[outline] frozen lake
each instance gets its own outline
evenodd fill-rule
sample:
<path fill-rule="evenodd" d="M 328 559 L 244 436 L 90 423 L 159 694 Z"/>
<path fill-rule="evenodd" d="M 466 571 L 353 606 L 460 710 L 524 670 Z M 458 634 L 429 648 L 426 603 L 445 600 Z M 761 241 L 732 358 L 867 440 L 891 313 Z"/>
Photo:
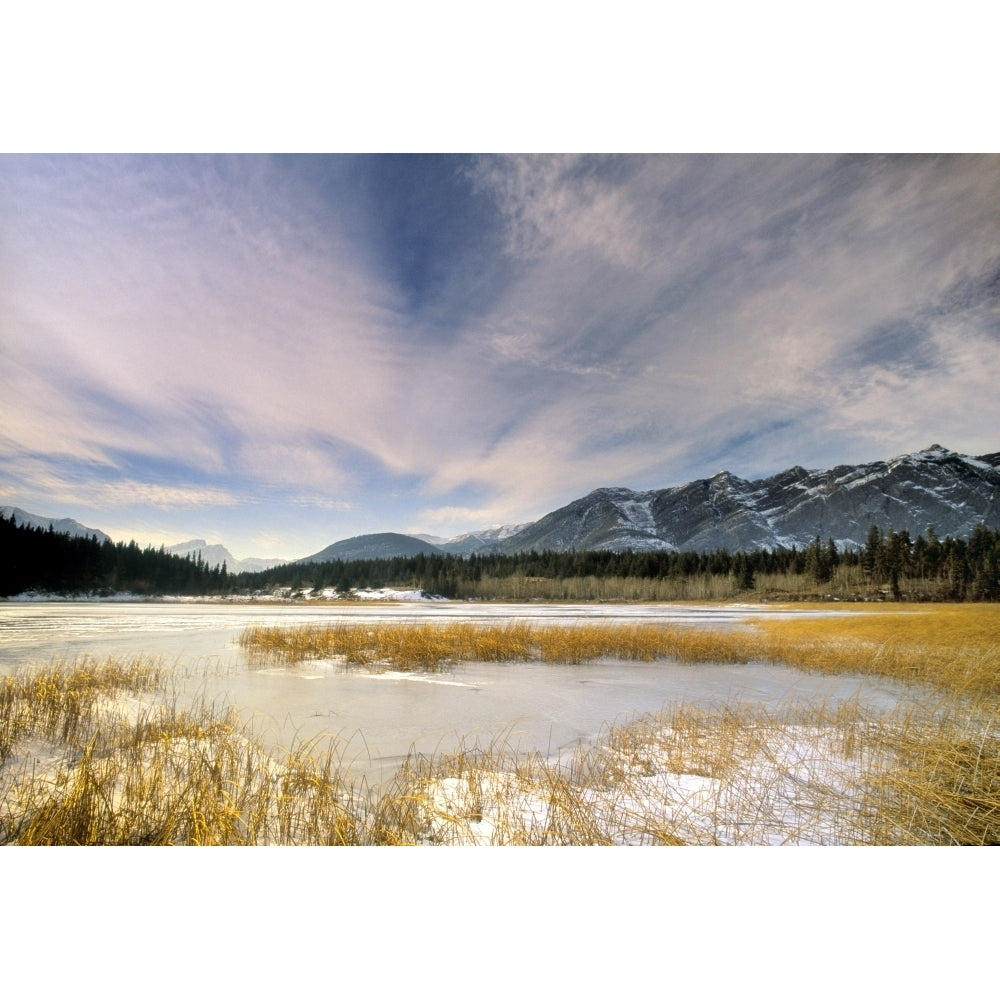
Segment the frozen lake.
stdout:
<path fill-rule="evenodd" d="M 0 674 L 20 666 L 93 655 L 143 653 L 160 656 L 184 678 L 181 699 L 204 696 L 210 701 L 235 706 L 266 744 L 288 746 L 298 740 L 338 736 L 344 763 L 375 782 L 385 779 L 412 748 L 425 754 L 500 740 L 510 747 L 549 754 L 596 736 L 606 723 L 619 722 L 681 702 L 702 708 L 737 701 L 766 704 L 796 700 L 833 703 L 856 697 L 873 709 L 888 710 L 906 695 L 905 688 L 877 678 L 819 676 L 768 664 L 726 665 L 603 661 L 579 665 L 532 663 L 470 663 L 439 674 L 370 673 L 323 661 L 288 667 L 255 667 L 235 641 L 248 625 L 322 624 L 348 620 L 439 621 L 523 621 L 561 623 L 607 620 L 725 628 L 753 616 L 818 615 L 815 611 L 778 611 L 752 606 L 497 604 L 438 602 L 315 605 L 257 604 L 14 602 L 0 605 Z"/>

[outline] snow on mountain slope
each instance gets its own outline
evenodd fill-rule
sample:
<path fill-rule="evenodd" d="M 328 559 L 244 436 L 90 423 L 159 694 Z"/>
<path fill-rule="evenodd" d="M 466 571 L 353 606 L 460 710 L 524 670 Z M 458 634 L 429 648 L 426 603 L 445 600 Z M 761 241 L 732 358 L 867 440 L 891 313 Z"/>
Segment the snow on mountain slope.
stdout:
<path fill-rule="evenodd" d="M 237 560 L 226 547 L 220 544 L 208 545 L 205 539 L 194 539 L 165 548 L 165 552 L 183 557 L 190 555 L 194 558 L 199 552 L 203 562 L 210 568 L 216 568 L 225 563 L 229 573 L 258 571 L 281 565 L 283 560 L 252 558 Z M 77 537 L 97 537 L 99 542 L 112 541 L 103 531 L 85 526 L 70 518 L 57 519 L 31 513 L 14 506 L 0 507 L 0 516 L 8 520 L 13 514 L 16 524 L 48 529 L 50 525 L 55 532 Z"/>
<path fill-rule="evenodd" d="M 203 562 L 211 569 L 225 565 L 228 573 L 255 572 L 283 564 L 283 560 L 252 558 L 237 560 L 226 547 L 220 544 L 208 545 L 205 539 L 194 539 L 165 548 L 168 553 L 185 557 L 189 555 L 195 557 L 200 554 Z"/>
<path fill-rule="evenodd" d="M 110 541 L 109 536 L 100 530 L 85 526 L 70 518 L 57 519 L 31 513 L 14 506 L 3 506 L 0 510 L 0 515 L 7 521 L 13 516 L 16 524 L 37 527 L 47 530 L 50 526 L 54 532 L 72 536 L 90 538 L 96 536 L 99 542 Z"/>
<path fill-rule="evenodd" d="M 461 555 L 492 551 L 512 553 L 529 550 L 633 550 L 744 551 L 808 546 L 816 537 L 833 539 L 839 547 L 862 546 L 871 524 L 884 531 L 905 529 L 915 538 L 932 525 L 939 537 L 967 538 L 979 523 L 1000 531 L 1000 452 L 977 456 L 961 455 L 935 444 L 924 450 L 883 461 L 810 470 L 798 465 L 760 480 L 748 481 L 723 470 L 712 477 L 660 490 L 635 491 L 624 487 L 601 487 L 532 523 L 487 528 L 444 539 L 428 535 L 374 534 L 343 540 L 297 562 L 383 558 L 445 552 Z M 261 570 L 281 564 L 281 560 L 235 559 L 225 546 L 195 539 L 166 549 L 181 556 L 199 554 L 211 568 L 225 563 L 230 573 Z M 4 517 L 58 531 L 107 539 L 105 534 L 68 519 L 44 518 L 10 506 L 0 508 Z"/>
<path fill-rule="evenodd" d="M 515 525 L 502 525 L 465 533 L 448 538 L 424 534 L 419 534 L 411 536 L 434 546 L 442 551 L 457 554 L 467 554 L 494 548 L 501 542 L 528 527 L 529 522 Z"/>
<path fill-rule="evenodd" d="M 724 471 L 712 477 L 668 489 L 640 492 L 618 487 L 600 489 L 549 514 L 502 543 L 501 551 L 589 549 L 672 549 L 705 551 L 724 547 L 734 551 L 809 545 L 816 536 L 834 539 L 840 546 L 861 546 L 872 523 L 884 531 L 906 529 L 914 538 L 932 525 L 939 536 L 967 537 L 979 523 L 1000 531 L 1000 459 L 994 454 L 970 458 L 933 444 L 929 449 L 888 460 L 827 470 L 807 470 L 799 465 L 759 481 L 747 481 Z"/>

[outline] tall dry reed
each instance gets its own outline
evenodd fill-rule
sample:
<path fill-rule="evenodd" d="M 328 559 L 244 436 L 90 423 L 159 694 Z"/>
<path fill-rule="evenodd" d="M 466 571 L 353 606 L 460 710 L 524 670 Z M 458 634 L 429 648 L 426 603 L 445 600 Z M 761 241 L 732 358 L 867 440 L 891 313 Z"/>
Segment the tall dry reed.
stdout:
<path fill-rule="evenodd" d="M 163 702 L 167 675 L 155 659 L 88 661 L 20 672 L 0 685 L 0 842 L 24 844 L 988 844 L 1000 842 L 1000 688 L 997 665 L 998 608 L 963 606 L 877 609 L 830 619 L 800 617 L 711 632 L 635 624 L 398 626 L 276 631 L 265 635 L 282 657 L 333 656 L 378 667 L 404 663 L 426 669 L 464 660 L 560 659 L 575 662 L 596 657 L 739 661 L 770 658 L 811 670 L 872 671 L 922 684 L 906 707 L 879 716 L 854 703 L 833 706 L 752 708 L 738 702 L 710 712 L 679 706 L 605 731 L 600 738 L 554 760 L 519 752 L 503 741 L 427 758 L 413 753 L 388 785 L 370 790 L 347 774 L 334 738 L 269 753 L 233 712 L 210 705 Z"/>
<path fill-rule="evenodd" d="M 646 661 L 670 657 L 692 662 L 746 662 L 756 651 L 749 634 L 647 624 L 585 623 L 570 625 L 536 625 L 522 620 L 500 625 L 462 622 L 450 623 L 407 623 L 337 624 L 329 626 L 253 627 L 242 632 L 239 641 L 253 661 L 289 663 L 308 660 L 339 658 L 349 665 L 434 670 L 460 662 L 506 662 L 540 660 L 546 662 L 580 663 L 603 658 Z"/>

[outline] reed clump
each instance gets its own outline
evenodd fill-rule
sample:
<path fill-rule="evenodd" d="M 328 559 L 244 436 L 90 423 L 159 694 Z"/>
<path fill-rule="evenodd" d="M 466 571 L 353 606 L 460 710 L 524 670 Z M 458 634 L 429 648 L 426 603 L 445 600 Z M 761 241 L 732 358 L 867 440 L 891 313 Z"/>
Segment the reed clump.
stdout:
<path fill-rule="evenodd" d="M 363 813 L 355 801 L 361 792 L 342 770 L 334 743 L 323 753 L 303 745 L 275 758 L 244 728 L 235 709 L 200 703 L 185 707 L 162 703 L 166 680 L 158 663 L 140 658 L 134 661 L 83 662 L 75 666 L 56 665 L 5 679 L 0 700 L 0 731 L 4 731 L 6 751 L 0 765 L 0 842 L 24 845 L 239 845 L 285 843 L 347 844 L 360 842 L 356 824 Z M 148 699 L 138 710 L 121 699 L 137 696 Z"/>
<path fill-rule="evenodd" d="M 451 664 L 477 661 L 506 662 L 540 660 L 544 662 L 581 663 L 606 658 L 643 661 L 670 659 L 691 663 L 779 662 L 805 670 L 835 673 L 875 673 L 903 682 L 932 685 L 953 693 L 1000 696 L 1000 607 L 993 604 L 903 606 L 889 610 L 854 610 L 829 618 L 802 615 L 789 619 L 759 619 L 731 629 L 701 629 L 684 625 L 589 622 L 569 625 L 538 625 L 521 621 L 500 625 L 469 622 L 338 624 L 328 626 L 256 627 L 245 630 L 238 639 L 254 661 L 292 663 L 308 660 L 338 658 L 348 665 L 407 670 L 439 670 Z"/>
<path fill-rule="evenodd" d="M 580 663 L 605 658 L 646 661 L 670 657 L 689 662 L 747 662 L 757 649 L 747 634 L 648 624 L 590 623 L 539 626 L 522 620 L 500 625 L 469 622 L 439 623 L 376 623 L 360 625 L 338 623 L 330 626 L 254 627 L 246 629 L 238 639 L 253 661 L 289 664 L 302 661 L 341 658 L 345 664 L 411 670 L 435 670 L 461 662 L 520 662 L 538 660 L 545 662 Z"/>
<path fill-rule="evenodd" d="M 309 660 L 340 658 L 347 664 L 408 670 L 438 670 L 446 663 L 477 661 L 482 662 L 499 662 L 530 659 L 533 630 L 529 624 L 521 622 L 493 625 L 462 622 L 450 623 L 375 623 L 337 623 L 329 626 L 269 627 L 250 627 L 240 634 L 239 641 L 254 662 L 276 662 L 288 664 Z"/>
<path fill-rule="evenodd" d="M 908 845 L 1000 845 L 1000 736 L 994 711 L 971 720 L 969 715 L 950 707 L 931 718 L 911 718 L 886 735 L 886 745 L 894 764 L 879 775 L 869 792 L 878 824 L 874 835 L 880 843 Z"/>
<path fill-rule="evenodd" d="M 593 844 L 667 845 L 918 844 L 980 845 L 1000 843 L 1000 792 L 997 785 L 998 743 L 995 732 L 979 729 L 963 737 L 942 713 L 910 709 L 879 716 L 850 701 L 836 706 L 751 708 L 737 704 L 712 712 L 681 706 L 606 730 L 600 739 L 556 760 L 515 756 L 495 747 L 409 761 L 380 805 L 378 842 L 438 845 L 570 845 Z"/>
<path fill-rule="evenodd" d="M 1000 697 L 1000 606 L 989 604 L 963 604 L 959 605 L 912 605 L 891 609 L 863 610 L 826 618 L 803 617 L 784 620 L 759 620 L 753 623 L 760 657 L 808 670 L 835 673 L 857 672 L 882 675 L 903 682 L 929 685 L 956 695 Z"/>
<path fill-rule="evenodd" d="M 369 789 L 341 766 L 341 743 L 332 738 L 269 753 L 231 708 L 164 701 L 169 675 L 155 659 L 87 661 L 24 670 L 0 682 L 0 842 L 16 844 L 538 844 L 1000 844 L 1000 753 L 997 608 L 976 606 L 877 609 L 826 619 L 801 616 L 719 631 L 637 624 L 542 625 L 465 623 L 274 631 L 280 657 L 335 656 L 377 669 L 404 664 L 424 670 L 471 660 L 685 659 L 692 662 L 774 660 L 811 670 L 870 672 L 918 683 L 905 707 L 877 714 L 854 702 L 806 707 L 796 703 L 762 709 L 737 702 L 709 711 L 681 705 L 605 730 L 598 739 L 551 759 L 521 752 L 506 739 L 427 757 L 412 753 L 387 786 Z"/>
<path fill-rule="evenodd" d="M 522 754 L 496 740 L 484 749 L 477 746 L 431 757 L 411 755 L 376 803 L 371 828 L 373 842 L 384 845 L 488 846 L 606 845 L 615 843 L 610 829 L 604 826 L 587 799 L 587 788 L 574 781 L 567 771 L 537 754 Z"/>
<path fill-rule="evenodd" d="M 92 730 L 96 712 L 103 699 L 123 691 L 147 691 L 159 688 L 165 679 L 165 667 L 159 659 L 142 656 L 129 658 L 110 658 L 98 661 L 87 656 L 70 664 L 58 663 L 46 668 L 24 669 L 14 675 L 0 678 L 0 766 L 4 763 L 18 741 L 32 737 L 58 739 L 70 743 Z"/>

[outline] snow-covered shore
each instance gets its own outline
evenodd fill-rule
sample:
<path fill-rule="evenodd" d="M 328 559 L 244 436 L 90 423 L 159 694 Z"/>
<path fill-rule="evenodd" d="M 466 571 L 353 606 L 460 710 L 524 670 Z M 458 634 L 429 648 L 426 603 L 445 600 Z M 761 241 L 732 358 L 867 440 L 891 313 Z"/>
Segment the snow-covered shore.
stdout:
<path fill-rule="evenodd" d="M 66 594 L 41 591 L 28 591 L 0 599 L 0 602 L 13 603 L 204 603 L 227 604 L 264 603 L 295 603 L 325 601 L 379 601 L 410 602 L 443 601 L 447 598 L 427 594 L 419 590 L 386 587 L 354 590 L 347 594 L 328 588 L 318 593 L 297 591 L 290 588 L 277 588 L 272 591 L 252 594 L 216 595 L 149 595 L 130 592 Z"/>

